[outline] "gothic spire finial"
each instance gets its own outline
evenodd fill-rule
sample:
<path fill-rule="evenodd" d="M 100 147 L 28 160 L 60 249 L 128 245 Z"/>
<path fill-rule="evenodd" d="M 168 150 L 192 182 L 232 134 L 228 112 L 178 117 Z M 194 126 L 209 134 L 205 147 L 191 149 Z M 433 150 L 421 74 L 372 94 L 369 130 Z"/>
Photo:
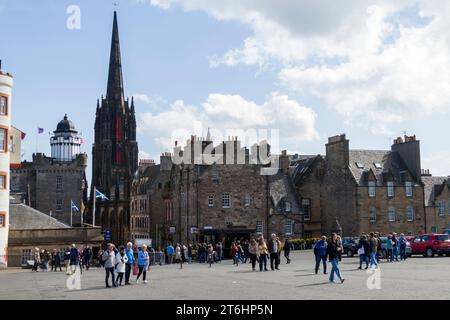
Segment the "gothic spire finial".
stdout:
<path fill-rule="evenodd" d="M 107 98 L 122 101 L 124 96 L 123 91 L 123 83 L 121 63 L 120 45 L 119 38 L 118 24 L 117 19 L 117 14 L 114 10 L 113 26 L 112 33 L 111 46 L 109 68 L 108 80 L 107 91 Z"/>

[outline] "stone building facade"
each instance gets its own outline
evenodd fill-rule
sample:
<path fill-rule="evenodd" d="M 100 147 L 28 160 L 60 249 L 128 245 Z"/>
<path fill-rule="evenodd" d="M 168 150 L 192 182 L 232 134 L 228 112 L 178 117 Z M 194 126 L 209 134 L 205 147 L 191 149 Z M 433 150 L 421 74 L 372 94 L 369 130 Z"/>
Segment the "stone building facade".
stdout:
<path fill-rule="evenodd" d="M 450 177 L 445 177 L 433 176 L 426 170 L 423 174 L 422 179 L 424 183 L 425 193 L 425 205 L 427 225 L 427 232 L 434 233 L 440 233 L 450 229 Z"/>
<path fill-rule="evenodd" d="M 83 217 L 81 211 L 83 207 L 87 202 L 87 183 L 85 173 L 87 165 L 87 155 L 84 153 L 72 153 L 70 157 L 62 154 L 57 155 L 53 154 L 54 157 L 49 157 L 41 153 L 37 153 L 32 155 L 32 161 L 23 161 L 20 165 L 16 165 L 11 168 L 11 193 L 22 202 L 41 212 L 49 215 L 69 225 L 72 219 L 72 225 L 77 226 L 81 225 Z M 53 136 L 51 138 L 51 142 L 60 137 L 68 135 L 77 140 L 79 139 L 73 123 L 66 116 L 58 124 Z M 71 203 L 73 203 L 80 211 L 73 210 L 71 220 Z"/>
<path fill-rule="evenodd" d="M 238 163 L 237 157 L 222 164 L 194 164 L 190 161 L 185 161 L 179 164 L 172 163 L 172 154 L 166 153 L 161 156 L 160 165 L 141 165 L 135 176 L 133 192 L 137 193 L 144 183 L 146 187 L 141 189 L 141 195 L 132 196 L 132 208 L 139 208 L 139 199 L 148 201 L 147 211 L 150 219 L 150 236 L 157 247 L 165 244 L 169 241 L 178 242 L 210 241 L 215 242 L 222 241 L 227 248 L 235 239 L 247 239 L 261 235 L 267 237 L 274 232 L 283 237 L 300 237 L 302 232 L 299 202 L 289 172 L 289 158 L 285 151 L 279 161 L 285 160 L 284 170 L 280 167 L 273 175 L 264 175 L 261 170 L 267 167 L 259 163 L 250 163 L 249 151 L 241 147 L 236 137 L 214 147 L 216 151 L 230 142 L 236 150 L 241 149 L 246 156 L 246 163 Z M 213 142 L 193 136 L 187 145 L 200 143 L 204 149 Z M 191 150 L 185 147 L 185 154 Z M 141 196 L 145 189 L 146 197 Z"/>
<path fill-rule="evenodd" d="M 302 208 L 305 213 L 305 230 L 311 230 L 309 235 L 318 236 L 331 232 L 337 220 L 342 227 L 342 233 L 346 236 L 355 236 L 362 232 L 379 231 L 383 233 L 394 232 L 409 234 L 416 234 L 426 231 L 426 222 L 424 200 L 424 188 L 421 178 L 420 145 L 415 136 L 396 139 L 390 150 L 379 151 L 375 150 L 350 150 L 349 141 L 344 135 L 330 137 L 326 147 L 326 156 L 307 157 L 293 164 L 293 180 L 302 199 Z"/>

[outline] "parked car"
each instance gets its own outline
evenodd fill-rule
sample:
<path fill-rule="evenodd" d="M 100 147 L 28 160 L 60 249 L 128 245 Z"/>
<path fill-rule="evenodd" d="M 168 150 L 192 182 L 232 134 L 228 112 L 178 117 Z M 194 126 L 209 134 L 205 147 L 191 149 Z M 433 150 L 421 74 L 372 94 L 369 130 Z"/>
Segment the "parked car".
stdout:
<path fill-rule="evenodd" d="M 381 243 L 381 253 L 382 253 L 381 257 L 384 259 L 388 258 L 387 257 L 387 237 L 380 237 Z M 409 257 L 411 256 L 411 243 L 407 236 L 405 239 L 407 240 L 406 245 L 406 256 Z M 400 247 L 399 249 L 399 255 L 400 253 Z"/>
<path fill-rule="evenodd" d="M 344 251 L 344 254 L 348 256 L 348 257 L 352 257 L 357 254 L 358 248 L 358 243 L 359 239 L 358 238 L 344 237 L 342 240 L 343 247 Z"/>
<path fill-rule="evenodd" d="M 426 257 L 432 257 L 436 254 L 441 256 L 445 254 L 446 256 L 450 256 L 450 236 L 447 234 L 426 234 L 420 235 L 415 237 L 413 241 L 411 246 L 412 254 L 421 254 Z"/>

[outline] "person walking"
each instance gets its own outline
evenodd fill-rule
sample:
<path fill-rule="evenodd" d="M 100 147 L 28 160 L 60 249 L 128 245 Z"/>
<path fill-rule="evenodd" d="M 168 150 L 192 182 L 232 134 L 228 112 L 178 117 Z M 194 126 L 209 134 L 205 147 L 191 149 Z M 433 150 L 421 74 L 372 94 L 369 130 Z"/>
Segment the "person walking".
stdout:
<path fill-rule="evenodd" d="M 166 249 L 167 251 L 168 264 L 172 264 L 173 260 L 174 250 L 174 248 L 170 242 Z"/>
<path fill-rule="evenodd" d="M 116 254 L 115 259 L 115 270 L 117 274 L 116 283 L 118 286 L 122 286 L 123 277 L 124 275 L 128 258 L 125 252 L 125 248 L 122 246 L 119 247 L 119 252 Z"/>
<path fill-rule="evenodd" d="M 359 266 L 359 268 L 357 269 L 362 269 L 362 263 L 365 261 L 366 265 L 365 269 L 368 269 L 369 263 L 370 247 L 369 243 L 365 234 L 362 234 L 358 243 Z"/>
<path fill-rule="evenodd" d="M 61 260 L 60 253 L 56 250 L 58 249 L 54 249 L 51 255 L 51 265 L 52 269 L 51 270 L 56 272 L 58 267 L 62 272 L 61 264 Z"/>
<path fill-rule="evenodd" d="M 397 263 L 399 261 L 398 257 L 399 253 L 399 247 L 397 235 L 395 232 L 392 235 L 393 254 L 393 258 L 392 261 L 394 258 Z"/>
<path fill-rule="evenodd" d="M 192 244 L 190 243 L 188 243 L 187 250 L 187 254 L 188 264 L 191 264 L 192 262 L 192 258 L 193 254 L 192 249 L 193 251 Z"/>
<path fill-rule="evenodd" d="M 336 275 L 340 280 L 342 284 L 345 280 L 340 271 L 339 265 L 340 249 L 340 245 L 337 234 L 336 233 L 332 233 L 331 240 L 327 245 L 327 255 L 332 266 L 332 268 L 330 274 L 329 281 L 330 283 L 334 283 L 334 276 L 336 273 Z"/>
<path fill-rule="evenodd" d="M 102 259 L 104 263 L 105 273 L 106 273 L 105 278 L 105 283 L 107 288 L 112 288 L 109 284 L 109 278 L 111 274 L 112 282 L 112 287 L 117 287 L 117 285 L 115 279 L 114 268 L 116 263 L 115 262 L 115 256 L 116 258 L 113 248 L 113 244 L 109 243 L 107 245 L 107 250 L 105 250 L 102 256 Z"/>
<path fill-rule="evenodd" d="M 252 270 L 255 271 L 256 263 L 258 255 L 258 245 L 254 238 L 250 242 L 248 249 L 249 251 L 249 255 L 252 266 Z"/>
<path fill-rule="evenodd" d="M 182 252 L 181 245 L 179 244 L 177 244 L 175 250 L 175 262 L 180 264 L 180 269 L 182 269 L 183 265 L 182 256 Z"/>
<path fill-rule="evenodd" d="M 263 271 L 263 267 L 264 267 L 264 271 L 268 271 L 267 266 L 267 260 L 268 250 L 267 245 L 264 239 L 264 238 L 261 237 L 258 242 L 258 248 L 259 260 L 259 264 L 260 272 Z"/>
<path fill-rule="evenodd" d="M 386 242 L 386 258 L 387 262 L 393 262 L 393 245 L 392 236 L 390 233 L 387 237 Z"/>
<path fill-rule="evenodd" d="M 147 283 L 146 276 L 146 272 L 149 266 L 149 256 L 147 250 L 147 245 L 143 244 L 141 249 L 139 250 L 138 257 L 138 267 L 139 271 L 136 279 L 136 283 L 139 283 L 139 279 L 142 273 L 143 277 L 143 283 L 145 284 Z"/>
<path fill-rule="evenodd" d="M 207 258 L 207 264 L 208 262 L 210 269 L 213 262 L 214 264 L 214 260 L 215 252 L 212 244 L 210 244 L 208 245 Z"/>
<path fill-rule="evenodd" d="M 216 246 L 216 251 L 218 258 L 220 264 L 223 259 L 223 247 L 222 242 L 218 242 Z"/>
<path fill-rule="evenodd" d="M 322 236 L 320 240 L 315 243 L 313 251 L 314 251 L 315 257 L 315 274 L 319 274 L 318 273 L 321 261 L 323 265 L 323 274 L 327 274 L 327 266 L 326 262 L 327 254 L 327 248 L 328 244 L 326 240 L 326 236 Z"/>
<path fill-rule="evenodd" d="M 292 244 L 289 238 L 286 238 L 283 246 L 284 256 L 286 259 L 286 264 L 290 264 L 291 261 L 290 256 L 290 252 L 292 248 Z"/>
<path fill-rule="evenodd" d="M 87 246 L 84 250 L 83 253 L 83 259 L 84 265 L 87 271 L 90 267 L 90 263 L 92 256 L 92 252 L 91 248 Z"/>
<path fill-rule="evenodd" d="M 407 257 L 406 252 L 407 241 L 403 233 L 401 233 L 399 238 L 398 240 L 400 251 L 400 261 L 402 260 L 406 261 Z"/>
<path fill-rule="evenodd" d="M 70 265 L 70 247 L 67 247 L 65 251 L 64 252 L 64 262 L 66 270 L 66 274 L 68 275 L 71 274 Z"/>
<path fill-rule="evenodd" d="M 38 271 L 40 263 L 41 263 L 40 254 L 40 249 L 36 247 L 34 251 L 34 263 L 32 269 L 32 271 Z"/>
<path fill-rule="evenodd" d="M 273 234 L 272 233 L 271 238 L 268 243 L 268 249 L 270 257 L 270 262 L 271 270 L 273 271 L 276 270 L 274 269 L 279 270 L 278 265 L 278 242 L 276 238 L 276 234 Z"/>
<path fill-rule="evenodd" d="M 239 260 L 239 248 L 237 244 L 236 243 L 232 243 L 232 251 L 234 263 L 232 264 L 236 264 L 234 265 L 238 266 Z"/>
<path fill-rule="evenodd" d="M 135 262 L 134 256 L 133 245 L 131 242 L 128 242 L 126 246 L 125 253 L 127 257 L 127 260 L 125 266 L 125 285 L 130 285 L 130 282 L 129 282 L 132 269 L 133 266 Z"/>
<path fill-rule="evenodd" d="M 78 249 L 77 249 L 75 244 L 72 244 L 72 246 L 70 250 L 70 264 L 71 272 L 75 271 L 80 264 L 80 257 Z"/>
<path fill-rule="evenodd" d="M 370 247 L 370 267 L 374 266 L 377 267 L 378 267 L 377 254 L 378 245 L 378 241 L 373 232 L 371 232 L 370 235 L 369 243 Z"/>

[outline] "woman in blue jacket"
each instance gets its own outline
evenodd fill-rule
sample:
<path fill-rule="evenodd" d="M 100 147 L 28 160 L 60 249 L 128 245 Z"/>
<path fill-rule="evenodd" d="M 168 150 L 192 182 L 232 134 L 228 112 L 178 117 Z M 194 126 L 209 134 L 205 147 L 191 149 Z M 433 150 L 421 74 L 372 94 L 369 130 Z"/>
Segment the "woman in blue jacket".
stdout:
<path fill-rule="evenodd" d="M 146 272 L 149 266 L 149 256 L 147 250 L 147 245 L 143 244 L 141 250 L 139 250 L 138 257 L 138 267 L 139 271 L 136 279 L 136 283 L 139 283 L 139 279 L 142 273 L 143 275 L 143 283 L 147 283 L 146 276 Z"/>

